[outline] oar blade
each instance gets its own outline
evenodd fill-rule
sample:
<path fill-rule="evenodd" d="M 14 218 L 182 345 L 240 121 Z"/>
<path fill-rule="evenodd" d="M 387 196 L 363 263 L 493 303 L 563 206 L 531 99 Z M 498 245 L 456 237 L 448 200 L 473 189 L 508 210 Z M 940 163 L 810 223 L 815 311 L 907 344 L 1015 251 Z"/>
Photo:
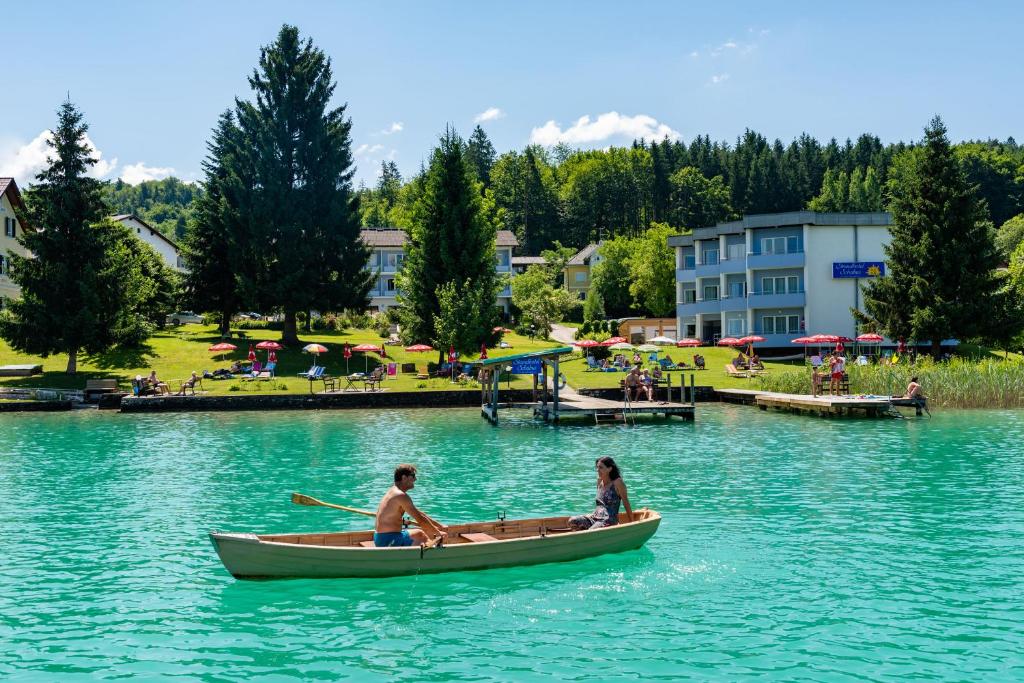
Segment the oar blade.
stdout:
<path fill-rule="evenodd" d="M 310 496 L 301 493 L 293 492 L 291 496 L 291 500 L 294 504 L 310 506 L 323 506 L 322 502 Z"/>

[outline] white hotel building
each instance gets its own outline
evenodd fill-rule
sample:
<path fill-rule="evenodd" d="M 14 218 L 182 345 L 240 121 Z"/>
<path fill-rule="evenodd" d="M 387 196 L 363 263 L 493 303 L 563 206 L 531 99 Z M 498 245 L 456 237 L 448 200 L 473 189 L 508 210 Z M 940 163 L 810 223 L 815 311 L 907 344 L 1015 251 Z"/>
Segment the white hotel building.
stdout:
<path fill-rule="evenodd" d="M 850 308 L 863 309 L 862 287 L 866 278 L 885 274 L 883 246 L 890 240 L 891 216 L 887 213 L 826 213 L 799 211 L 778 214 L 746 215 L 741 220 L 695 229 L 691 235 L 669 237 L 668 243 L 676 251 L 677 326 L 679 337 L 696 337 L 712 343 L 725 336 L 761 335 L 767 340 L 761 347 L 794 348 L 790 340 L 800 336 L 823 333 L 855 337 L 858 330 Z"/>
<path fill-rule="evenodd" d="M 379 273 L 377 280 L 371 290 L 369 312 L 374 313 L 382 312 L 397 305 L 397 290 L 395 276 L 401 270 L 405 255 L 404 248 L 408 238 L 404 230 L 393 228 L 371 228 L 361 230 L 361 241 L 372 250 L 368 269 Z M 500 275 L 512 276 L 512 251 L 519 243 L 511 231 L 499 230 L 496 239 L 496 272 Z M 497 302 L 507 316 L 511 303 L 511 287 L 507 285 L 498 293 Z"/>

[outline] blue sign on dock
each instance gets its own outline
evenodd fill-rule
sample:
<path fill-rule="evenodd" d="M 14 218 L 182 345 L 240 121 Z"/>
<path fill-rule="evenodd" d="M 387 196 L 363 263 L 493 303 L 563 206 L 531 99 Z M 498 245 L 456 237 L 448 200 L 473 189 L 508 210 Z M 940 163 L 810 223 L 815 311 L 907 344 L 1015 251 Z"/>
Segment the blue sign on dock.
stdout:
<path fill-rule="evenodd" d="M 535 375 L 541 373 L 542 362 L 540 358 L 525 358 L 523 359 L 517 359 L 512 361 L 512 374 L 531 374 Z"/>
<path fill-rule="evenodd" d="M 868 278 L 885 276 L 885 262 L 833 262 L 833 278 Z"/>

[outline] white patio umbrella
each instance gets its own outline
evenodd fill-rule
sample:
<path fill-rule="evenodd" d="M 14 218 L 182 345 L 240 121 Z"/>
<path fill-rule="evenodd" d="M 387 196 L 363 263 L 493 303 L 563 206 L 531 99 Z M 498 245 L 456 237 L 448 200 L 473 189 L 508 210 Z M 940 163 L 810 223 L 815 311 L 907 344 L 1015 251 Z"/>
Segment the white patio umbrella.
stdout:
<path fill-rule="evenodd" d="M 614 350 L 633 350 L 634 346 L 626 342 L 622 342 L 611 345 L 607 348 Z"/>
<path fill-rule="evenodd" d="M 663 345 L 675 345 L 677 341 L 666 336 L 657 336 L 647 341 L 648 344 Z"/>
<path fill-rule="evenodd" d="M 650 343 L 647 343 L 636 347 L 638 351 L 646 353 L 657 352 L 661 351 L 660 347 Z"/>

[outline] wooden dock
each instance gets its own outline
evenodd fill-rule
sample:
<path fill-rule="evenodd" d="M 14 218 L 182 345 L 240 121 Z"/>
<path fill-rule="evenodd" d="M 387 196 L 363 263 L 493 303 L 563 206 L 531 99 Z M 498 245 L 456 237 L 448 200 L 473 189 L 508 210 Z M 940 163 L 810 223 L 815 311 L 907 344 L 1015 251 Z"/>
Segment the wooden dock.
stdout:
<path fill-rule="evenodd" d="M 741 389 L 719 389 L 718 393 L 722 401 L 756 406 L 763 410 L 773 409 L 799 414 L 812 414 L 834 416 L 844 416 L 857 415 L 871 417 L 881 417 L 892 416 L 895 406 L 916 408 L 916 414 L 920 416 L 927 406 L 922 402 L 918 403 L 908 399 L 896 399 L 884 396 L 844 396 L 791 394 Z"/>
<path fill-rule="evenodd" d="M 616 401 L 588 396 L 563 394 L 557 405 L 552 402 L 521 402 L 500 404 L 501 408 L 523 409 L 532 411 L 535 416 L 551 422 L 559 422 L 564 419 L 580 419 L 598 424 L 624 423 L 630 425 L 638 416 L 668 418 L 677 417 L 687 420 L 694 420 L 695 406 L 691 403 L 680 403 L 661 401 L 640 401 L 632 402 Z M 483 417 L 494 423 L 498 417 L 490 413 L 491 405 L 484 404 L 481 408 Z"/>

